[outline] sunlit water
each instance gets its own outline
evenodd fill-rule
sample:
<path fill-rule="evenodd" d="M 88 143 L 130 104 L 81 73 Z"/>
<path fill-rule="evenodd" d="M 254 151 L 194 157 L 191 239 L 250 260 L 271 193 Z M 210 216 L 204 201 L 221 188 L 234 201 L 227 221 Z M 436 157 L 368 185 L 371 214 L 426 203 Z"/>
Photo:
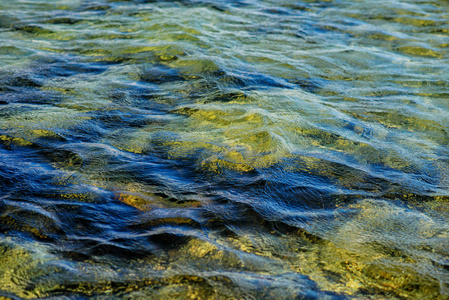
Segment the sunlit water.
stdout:
<path fill-rule="evenodd" d="M 295 299 L 448 299 L 449 291 L 449 2 L 442 0 L 367 1 L 363 0 L 308 1 L 242 0 L 226 1 L 2 0 L 0 10 L 0 298 L 129 299 Z"/>

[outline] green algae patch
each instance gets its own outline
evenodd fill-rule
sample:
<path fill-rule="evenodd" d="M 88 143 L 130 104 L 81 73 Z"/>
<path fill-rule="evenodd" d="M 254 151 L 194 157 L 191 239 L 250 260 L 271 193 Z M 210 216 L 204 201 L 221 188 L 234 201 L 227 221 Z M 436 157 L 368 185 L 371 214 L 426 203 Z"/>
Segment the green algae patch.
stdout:
<path fill-rule="evenodd" d="M 8 141 L 16 145 L 23 146 L 30 146 L 34 145 L 36 146 L 46 142 L 55 141 L 59 142 L 61 141 L 65 141 L 64 137 L 51 130 L 41 129 L 31 129 L 29 130 L 21 130 L 15 133 L 19 137 L 10 137 L 4 136 L 0 137 L 0 139 L 6 142 Z"/>
<path fill-rule="evenodd" d="M 183 58 L 170 63 L 171 67 L 179 68 L 183 73 L 187 75 L 198 76 L 204 74 L 215 72 L 220 70 L 219 66 L 212 60 L 208 59 Z"/>
<path fill-rule="evenodd" d="M 7 237 L 0 242 L 0 282 L 1 290 L 11 294 L 12 295 L 26 299 L 34 299 L 44 297 L 47 295 L 48 288 L 36 284 L 38 278 L 48 276 L 54 272 L 59 272 L 58 267 L 49 267 L 44 265 L 52 258 L 39 248 L 30 250 L 30 245 L 22 246 L 15 243 Z M 56 289 L 64 287 L 56 284 L 49 289 Z M 47 283 L 51 286 L 52 282 Z"/>
<path fill-rule="evenodd" d="M 422 243 L 432 243 L 431 247 L 437 251 L 444 242 L 433 239 L 439 234 L 437 229 L 439 225 L 427 215 L 405 210 L 385 202 L 366 199 L 348 207 L 356 210 L 357 214 L 352 219 L 344 220 L 333 235 L 328 237 L 331 243 L 326 242 L 326 246 L 316 248 L 321 254 L 321 260 L 327 261 L 321 271 L 310 276 L 324 276 L 316 280 L 319 284 L 327 284 L 329 289 L 340 291 L 352 295 L 360 295 L 364 290 L 374 294 L 385 294 L 392 298 L 411 297 L 419 298 L 428 296 L 437 299 L 443 299 L 439 293 L 440 285 L 437 279 L 430 275 L 423 278 L 420 273 L 425 271 L 433 255 L 429 253 L 429 257 L 416 255 L 411 245 L 407 246 L 408 242 L 415 244 L 418 239 Z M 335 282 L 326 281 L 326 272 L 333 275 Z M 313 255 L 314 251 L 304 252 L 304 256 Z M 314 259 L 308 257 L 303 258 L 309 262 Z M 300 270 L 306 274 L 311 271 Z M 380 235 L 384 238 L 375 238 Z M 434 271 L 430 272 L 435 275 Z"/>
<path fill-rule="evenodd" d="M 171 158 L 183 158 L 194 157 L 198 162 L 198 167 L 207 170 L 212 171 L 217 173 L 221 173 L 226 170 L 231 170 L 239 172 L 248 172 L 253 170 L 256 168 L 265 168 L 275 164 L 287 156 L 286 154 L 274 153 L 262 153 L 255 151 L 251 152 L 252 150 L 248 148 L 241 151 L 242 152 L 234 150 L 236 145 L 240 145 L 243 143 L 234 143 L 230 146 L 220 146 L 203 142 L 183 141 L 176 142 L 166 142 L 164 145 L 168 147 L 168 153 Z"/>
<path fill-rule="evenodd" d="M 169 147 L 169 155 L 175 158 L 180 157 L 186 156 L 194 154 L 197 150 L 201 149 L 205 149 L 210 150 L 213 152 L 224 152 L 226 148 L 209 143 L 202 142 L 180 141 L 176 141 L 172 142 L 168 142 L 164 145 Z"/>
<path fill-rule="evenodd" d="M 212 157 L 203 161 L 202 160 L 201 167 L 203 168 L 217 173 L 221 173 L 223 169 L 233 170 L 239 172 L 248 172 L 254 170 L 254 168 L 249 165 L 241 163 L 237 163 L 230 161 L 229 161 L 222 159 Z"/>
<path fill-rule="evenodd" d="M 432 57 L 439 58 L 442 56 L 439 52 L 432 49 L 416 46 L 402 46 L 404 47 L 399 47 L 398 50 L 399 51 L 403 53 L 412 55 L 421 56 L 428 56 Z"/>
<path fill-rule="evenodd" d="M 191 125 L 201 126 L 206 125 L 210 123 L 217 126 L 223 126 L 230 125 L 231 121 L 227 120 L 226 117 L 228 117 L 232 114 L 219 110 L 204 110 L 196 108 L 182 107 L 184 108 L 176 109 L 171 112 L 190 116 L 192 118 L 191 122 L 194 123 Z"/>
<path fill-rule="evenodd" d="M 400 299 L 404 297 L 429 297 L 437 299 L 443 299 L 440 294 L 440 288 L 439 283 L 430 279 L 426 280 L 422 278 L 418 272 L 412 268 L 407 267 L 408 263 L 404 261 L 403 266 L 395 266 L 384 263 L 382 256 L 377 256 L 362 255 L 336 247 L 332 244 L 325 244 L 297 256 L 298 261 L 306 261 L 308 264 L 294 263 L 293 266 L 297 271 L 309 276 L 323 289 L 356 297 L 360 297 L 370 299 L 376 299 L 380 294 L 391 299 Z"/>
<path fill-rule="evenodd" d="M 116 147 L 121 150 L 134 153 L 139 154 L 147 153 L 151 148 L 151 134 L 147 131 L 131 131 L 123 132 L 123 130 L 118 130 L 118 131 L 111 133 L 108 137 L 109 142 Z"/>

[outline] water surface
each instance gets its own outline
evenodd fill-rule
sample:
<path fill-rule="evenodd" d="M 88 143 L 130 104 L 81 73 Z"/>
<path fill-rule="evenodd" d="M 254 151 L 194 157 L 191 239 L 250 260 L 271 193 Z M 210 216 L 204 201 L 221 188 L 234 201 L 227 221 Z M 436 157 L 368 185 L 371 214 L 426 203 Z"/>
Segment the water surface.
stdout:
<path fill-rule="evenodd" d="M 365 0 L 304 1 L 244 0 L 225 1 L 3 0 L 0 4 L 0 298 L 96 299 L 318 299 L 445 299 L 449 298 L 449 2 L 442 0 L 369 1 Z"/>

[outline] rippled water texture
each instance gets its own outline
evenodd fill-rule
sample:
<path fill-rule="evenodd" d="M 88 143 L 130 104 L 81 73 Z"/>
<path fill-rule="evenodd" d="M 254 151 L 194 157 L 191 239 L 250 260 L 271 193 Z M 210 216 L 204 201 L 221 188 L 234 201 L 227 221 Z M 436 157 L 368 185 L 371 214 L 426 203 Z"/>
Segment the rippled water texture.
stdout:
<path fill-rule="evenodd" d="M 333 0 L 329 1 L 251 0 L 216 1 L 202 0 L 167 1 L 123 0 L 2 0 L 0 10 L 0 298 L 129 299 L 449 299 L 449 3 L 445 0 Z"/>

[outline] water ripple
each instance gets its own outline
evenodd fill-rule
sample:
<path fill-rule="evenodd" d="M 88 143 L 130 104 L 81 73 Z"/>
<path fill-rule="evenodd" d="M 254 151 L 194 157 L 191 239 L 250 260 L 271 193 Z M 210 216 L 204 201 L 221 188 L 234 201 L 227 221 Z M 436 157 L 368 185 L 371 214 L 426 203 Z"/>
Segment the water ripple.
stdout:
<path fill-rule="evenodd" d="M 449 161 L 448 76 L 448 9 L 446 1 L 395 1 L 372 3 L 364 0 L 316 1 L 263 0 L 97 1 L 2 1 L 0 12 L 0 297 L 13 298 L 203 298 L 321 298 L 392 298 L 445 299 L 449 293 L 448 232 Z"/>

